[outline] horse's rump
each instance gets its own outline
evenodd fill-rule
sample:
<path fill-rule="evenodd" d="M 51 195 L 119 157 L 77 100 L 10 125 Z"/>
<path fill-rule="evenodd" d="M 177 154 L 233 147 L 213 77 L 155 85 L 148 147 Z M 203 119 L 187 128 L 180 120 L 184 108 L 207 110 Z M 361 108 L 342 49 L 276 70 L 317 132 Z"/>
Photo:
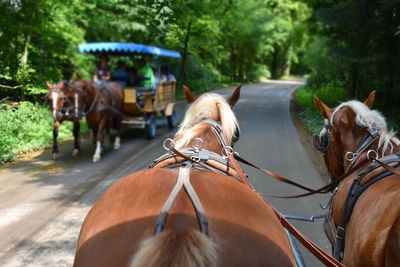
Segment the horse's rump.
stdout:
<path fill-rule="evenodd" d="M 286 266 L 292 266 L 294 262 L 287 237 L 278 219 L 270 207 L 264 202 L 262 198 L 250 190 L 247 186 L 225 176 L 207 171 L 191 171 L 190 176 L 191 181 L 201 201 L 209 221 L 209 238 L 198 232 L 199 228 L 195 212 L 189 199 L 183 189 L 178 195 L 167 218 L 164 232 L 158 235 L 153 234 L 155 223 L 160 212 L 177 179 L 178 169 L 151 169 L 135 173 L 119 181 L 105 193 L 91 210 L 82 227 L 75 260 L 75 266 L 82 266 L 88 263 L 97 266 L 105 265 L 124 266 L 130 263 L 140 248 L 152 243 L 159 247 L 163 243 L 165 251 L 169 251 L 162 260 L 168 260 L 169 255 L 175 255 L 178 246 L 169 246 L 165 241 L 175 242 L 181 240 L 186 240 L 189 248 L 186 252 L 199 255 L 208 263 L 212 261 L 215 249 L 218 255 L 218 265 L 225 266 L 244 266 L 248 265 L 263 266 L 267 265 Z M 206 249 L 192 250 L 195 244 Z M 153 246 L 147 246 L 147 252 L 154 250 Z M 138 256 L 146 255 L 146 251 Z M 135 258 L 140 263 L 140 258 Z"/>

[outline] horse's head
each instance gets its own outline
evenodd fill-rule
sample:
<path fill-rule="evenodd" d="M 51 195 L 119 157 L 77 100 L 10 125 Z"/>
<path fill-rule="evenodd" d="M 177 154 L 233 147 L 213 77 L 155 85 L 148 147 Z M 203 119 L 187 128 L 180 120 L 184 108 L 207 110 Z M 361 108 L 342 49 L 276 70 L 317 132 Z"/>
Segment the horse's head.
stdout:
<path fill-rule="evenodd" d="M 76 113 L 79 102 L 79 95 L 75 85 L 66 81 L 62 81 L 56 84 L 52 85 L 46 81 L 46 86 L 50 89 L 46 97 L 49 102 L 51 108 L 52 114 L 54 120 L 68 119 L 72 120 L 77 118 Z"/>
<path fill-rule="evenodd" d="M 226 99 L 215 93 L 205 93 L 196 99 L 187 87 L 185 85 L 184 90 L 186 98 L 190 105 L 187 110 L 184 118 L 176 135 L 176 148 L 182 148 L 195 142 L 199 142 L 199 137 L 204 143 L 204 148 L 206 149 L 220 154 L 222 147 L 227 146 L 231 147 L 233 143 L 238 137 L 239 128 L 237 120 L 232 110 L 232 108 L 238 100 L 240 95 L 240 87 L 237 88 L 231 96 Z"/>
<path fill-rule="evenodd" d="M 355 162 L 362 159 L 380 157 L 391 153 L 396 146 L 400 143 L 398 139 L 395 137 L 393 132 L 388 132 L 385 119 L 377 110 L 371 110 L 375 97 L 375 91 L 373 91 L 363 103 L 355 100 L 344 102 L 334 109 L 332 109 L 325 105 L 318 97 L 314 96 L 314 101 L 317 108 L 325 120 L 325 125 L 319 135 L 314 136 L 314 144 L 316 148 L 324 154 L 325 162 L 332 177 L 335 179 L 339 177 L 348 170 L 355 166 Z"/>

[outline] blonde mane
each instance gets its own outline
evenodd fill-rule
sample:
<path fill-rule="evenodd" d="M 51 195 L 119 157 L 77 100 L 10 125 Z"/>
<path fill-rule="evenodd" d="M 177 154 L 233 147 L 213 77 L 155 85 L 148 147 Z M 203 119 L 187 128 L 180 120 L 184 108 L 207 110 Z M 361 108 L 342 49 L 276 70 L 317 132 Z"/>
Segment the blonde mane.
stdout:
<path fill-rule="evenodd" d="M 230 106 L 222 96 L 214 93 L 206 93 L 197 98 L 188 108 L 179 129 L 176 134 L 176 136 L 182 135 L 182 137 L 175 146 L 179 147 L 187 145 L 189 141 L 195 137 L 197 133 L 193 127 L 204 119 L 211 119 L 220 122 L 222 127 L 222 131 L 228 144 L 230 144 L 233 136 L 237 128 L 239 128 L 237 120 Z"/>
<path fill-rule="evenodd" d="M 355 112 L 356 116 L 355 123 L 360 126 L 366 127 L 372 131 L 378 131 L 380 136 L 378 144 L 378 149 L 382 148 L 382 157 L 386 152 L 389 148 L 389 153 L 392 153 L 393 147 L 392 142 L 399 146 L 400 140 L 395 136 L 395 132 L 391 130 L 388 132 L 386 121 L 384 117 L 380 112 L 376 110 L 372 110 L 367 106 L 363 103 L 355 100 L 351 100 L 343 103 L 336 107 L 331 117 L 331 124 L 332 126 L 334 116 L 337 111 L 346 106 L 351 108 Z"/>

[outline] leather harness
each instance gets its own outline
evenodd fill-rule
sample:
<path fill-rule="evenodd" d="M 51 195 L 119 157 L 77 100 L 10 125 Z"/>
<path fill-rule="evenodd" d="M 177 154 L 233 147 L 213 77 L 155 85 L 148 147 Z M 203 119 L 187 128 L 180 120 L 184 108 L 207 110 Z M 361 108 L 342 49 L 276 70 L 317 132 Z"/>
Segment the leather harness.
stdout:
<path fill-rule="evenodd" d="M 346 198 L 343 210 L 341 217 L 340 223 L 336 230 L 336 239 L 333 256 L 338 260 L 342 260 L 345 245 L 344 241 L 345 233 L 345 227 L 349 220 L 353 210 L 359 198 L 370 186 L 394 173 L 392 170 L 385 170 L 379 174 L 377 174 L 372 177 L 368 174 L 374 170 L 383 166 L 377 162 L 372 162 L 369 166 L 360 173 L 353 181 Z M 380 159 L 380 162 L 385 164 L 400 163 L 400 152 L 395 154 L 389 155 Z M 395 168 L 400 171 L 400 165 Z M 330 215 L 332 211 L 331 209 Z"/>
<path fill-rule="evenodd" d="M 258 194 L 249 181 L 247 176 L 237 163 L 235 158 L 241 158 L 235 153 L 231 147 L 226 144 L 222 131 L 222 128 L 219 123 L 212 120 L 204 120 L 200 122 L 209 124 L 218 137 L 223 148 L 220 155 L 195 146 L 191 149 L 185 148 L 180 151 L 174 148 L 174 144 L 171 138 L 168 147 L 164 141 L 164 146 L 169 152 L 155 160 L 150 166 L 150 168 L 159 168 L 163 167 L 170 168 L 174 168 L 179 167 L 178 178 L 176 183 L 163 207 L 155 225 L 154 232 L 156 234 L 160 233 L 164 228 L 168 213 L 177 195 L 183 187 L 189 197 L 196 212 L 200 230 L 203 234 L 208 235 L 208 221 L 200 201 L 193 187 L 190 182 L 190 170 L 193 168 L 210 170 L 228 175 L 248 185 L 254 192 Z M 269 202 L 262 198 L 273 210 L 284 228 L 291 232 L 309 251 L 323 263 L 328 266 L 344 266 L 327 253 L 316 245 L 299 231 L 272 206 Z"/>

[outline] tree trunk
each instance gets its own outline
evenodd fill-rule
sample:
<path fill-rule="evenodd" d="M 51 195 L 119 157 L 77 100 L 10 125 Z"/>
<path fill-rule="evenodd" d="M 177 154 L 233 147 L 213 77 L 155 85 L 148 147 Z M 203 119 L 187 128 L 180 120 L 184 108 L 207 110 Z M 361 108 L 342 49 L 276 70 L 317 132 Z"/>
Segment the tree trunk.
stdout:
<path fill-rule="evenodd" d="M 187 24 L 187 29 L 184 42 L 184 46 L 182 58 L 180 72 L 181 76 L 180 83 L 181 85 L 185 80 L 186 79 L 185 66 L 187 57 L 188 45 L 190 38 L 191 29 L 192 21 L 189 21 L 188 26 Z"/>
<path fill-rule="evenodd" d="M 271 71 L 271 78 L 273 79 L 277 79 L 279 75 L 278 74 L 278 70 L 279 62 L 278 64 L 279 58 L 279 47 L 276 45 L 275 44 L 274 51 L 272 56 Z"/>
<path fill-rule="evenodd" d="M 231 81 L 233 82 L 237 81 L 237 59 L 233 43 L 232 41 L 230 47 L 230 51 L 231 69 Z"/>
<path fill-rule="evenodd" d="M 22 87 L 19 88 L 19 95 L 22 101 L 26 100 L 25 99 L 25 94 L 23 86 L 25 85 L 26 79 L 26 70 L 28 62 L 29 51 L 30 41 L 31 43 L 32 29 L 33 21 L 35 17 L 35 10 L 32 11 L 31 21 L 30 21 L 28 33 L 27 33 L 24 45 L 24 51 L 21 60 L 21 79 L 20 84 L 21 82 Z"/>

